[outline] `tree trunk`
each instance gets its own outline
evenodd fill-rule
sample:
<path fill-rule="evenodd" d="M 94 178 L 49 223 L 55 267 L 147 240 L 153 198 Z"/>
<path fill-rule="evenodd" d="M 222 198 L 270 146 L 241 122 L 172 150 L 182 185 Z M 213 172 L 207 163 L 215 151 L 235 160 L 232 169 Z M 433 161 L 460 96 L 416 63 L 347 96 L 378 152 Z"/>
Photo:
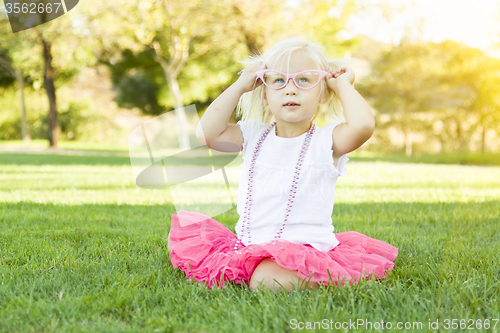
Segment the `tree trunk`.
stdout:
<path fill-rule="evenodd" d="M 242 24 L 245 20 L 245 16 L 241 9 L 239 8 L 237 4 L 233 4 L 232 7 L 235 18 L 240 23 L 239 28 L 245 39 L 245 43 L 250 54 L 259 54 L 262 49 L 262 45 L 258 44 L 255 34 L 251 31 L 247 30 L 243 24 Z"/>
<path fill-rule="evenodd" d="M 178 136 L 180 148 L 183 151 L 190 149 L 189 137 L 187 131 L 187 121 L 182 100 L 182 96 L 179 87 L 178 83 L 177 78 L 166 72 L 165 74 L 166 76 L 170 92 L 174 98 L 175 104 L 175 111 L 179 132 Z"/>
<path fill-rule="evenodd" d="M 24 97 L 24 87 L 23 78 L 20 70 L 16 68 L 15 70 L 18 89 L 19 93 L 20 103 L 22 114 L 22 139 L 25 141 L 30 141 L 30 137 L 28 129 L 27 119 L 25 106 Z"/>
<path fill-rule="evenodd" d="M 178 134 L 179 146 L 182 151 L 191 149 L 189 141 L 189 136 L 187 132 L 187 121 L 184 108 L 182 101 L 182 95 L 178 85 L 177 76 L 189 57 L 189 41 L 182 43 L 182 38 L 178 36 L 173 36 L 173 43 L 169 46 L 170 48 L 171 59 L 168 64 L 164 58 L 159 43 L 153 43 L 153 45 L 156 55 L 154 59 L 162 66 L 170 92 L 174 99 L 175 111 L 178 127 Z"/>
<path fill-rule="evenodd" d="M 404 124 L 402 129 L 404 134 L 404 147 L 406 156 L 408 156 L 408 157 L 412 155 L 412 143 L 410 134 L 407 130 L 406 126 Z"/>
<path fill-rule="evenodd" d="M 445 144 L 445 140 L 442 137 L 442 135 L 440 135 L 438 140 L 439 140 L 440 145 L 439 154 L 442 154 L 446 152 Z"/>
<path fill-rule="evenodd" d="M 22 139 L 29 142 L 30 138 L 27 123 L 26 113 L 24 99 L 24 87 L 23 78 L 20 70 L 13 67 L 11 63 L 8 59 L 0 57 L 0 65 L 2 65 L 16 78 L 17 82 L 17 87 L 19 92 L 20 100 L 20 106 L 22 113 Z"/>
<path fill-rule="evenodd" d="M 458 151 L 462 151 L 463 150 L 462 129 L 460 123 L 461 122 L 457 119 L 455 119 L 456 129 L 456 148 Z"/>
<path fill-rule="evenodd" d="M 44 84 L 47 94 L 49 101 L 49 111 L 47 120 L 48 130 L 48 134 L 47 132 L 50 147 L 57 148 L 59 140 L 60 132 L 61 131 L 58 119 L 58 115 L 56 99 L 56 92 L 54 83 L 55 79 L 55 74 L 54 70 L 52 66 L 51 43 L 42 38 L 43 53 L 45 65 L 44 78 Z"/>
<path fill-rule="evenodd" d="M 405 135 L 405 148 L 406 156 L 412 156 L 412 139 L 410 133 L 409 133 Z"/>
<path fill-rule="evenodd" d="M 484 153 L 485 153 L 485 142 L 486 130 L 486 126 L 483 125 L 482 128 L 481 146 L 481 152 Z"/>

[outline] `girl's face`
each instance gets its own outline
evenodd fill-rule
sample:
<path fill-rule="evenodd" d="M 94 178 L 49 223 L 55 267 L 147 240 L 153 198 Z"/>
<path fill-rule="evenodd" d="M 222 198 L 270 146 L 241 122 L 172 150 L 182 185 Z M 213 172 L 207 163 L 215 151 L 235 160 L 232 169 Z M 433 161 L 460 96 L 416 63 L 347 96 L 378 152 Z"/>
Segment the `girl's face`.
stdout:
<path fill-rule="evenodd" d="M 328 99 L 329 93 L 327 88 L 321 96 L 321 82 L 317 84 L 314 88 L 305 90 L 297 87 L 291 78 L 290 78 L 285 87 L 277 90 L 268 87 L 264 85 L 264 104 L 269 106 L 271 112 L 275 117 L 277 122 L 296 123 L 310 122 L 320 103 L 325 103 Z M 290 63 L 289 74 L 292 74 L 307 70 L 318 69 L 313 60 L 308 57 L 303 55 L 295 50 L 290 57 Z M 285 60 L 282 64 L 278 61 L 274 64 L 269 64 L 267 68 L 287 73 L 287 65 Z M 284 104 L 291 101 L 301 105 L 294 108 L 285 107 Z"/>

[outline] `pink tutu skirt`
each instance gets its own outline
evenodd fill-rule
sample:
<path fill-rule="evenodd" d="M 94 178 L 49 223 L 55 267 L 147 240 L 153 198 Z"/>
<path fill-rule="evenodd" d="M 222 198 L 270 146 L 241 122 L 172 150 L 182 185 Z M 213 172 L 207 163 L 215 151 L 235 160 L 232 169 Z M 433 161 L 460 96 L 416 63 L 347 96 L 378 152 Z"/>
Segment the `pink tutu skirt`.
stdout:
<path fill-rule="evenodd" d="M 206 215 L 199 213 L 180 210 L 178 214 L 172 214 L 171 227 L 169 235 L 170 259 L 173 267 L 182 270 L 189 278 L 201 282 L 205 282 L 210 289 L 215 285 L 224 289 L 224 283 L 230 281 L 242 284 L 248 285 L 253 272 L 262 259 L 269 258 L 285 269 L 297 271 L 300 278 L 308 281 L 337 286 L 344 285 L 345 280 L 350 284 L 357 283 L 360 279 L 379 278 L 386 278 L 386 273 L 394 267 L 394 261 L 398 254 L 398 248 L 384 242 L 354 231 L 341 232 L 334 234 L 339 241 L 338 246 L 327 252 L 322 252 L 309 245 L 296 244 L 285 240 L 279 240 L 262 244 L 239 245 L 238 254 L 234 250 L 234 246 L 237 241 L 237 236 L 221 223 Z"/>

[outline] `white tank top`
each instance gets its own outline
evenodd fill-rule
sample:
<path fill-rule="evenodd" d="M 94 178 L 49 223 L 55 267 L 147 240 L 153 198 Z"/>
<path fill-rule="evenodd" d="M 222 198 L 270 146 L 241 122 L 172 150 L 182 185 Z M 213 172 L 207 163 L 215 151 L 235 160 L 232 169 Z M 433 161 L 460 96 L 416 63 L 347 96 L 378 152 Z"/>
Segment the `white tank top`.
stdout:
<path fill-rule="evenodd" d="M 321 251 L 328 252 L 340 243 L 335 236 L 331 218 L 334 204 L 335 185 L 338 177 L 347 175 L 345 164 L 348 160 L 346 153 L 340 157 L 336 169 L 334 165 L 332 145 L 332 131 L 341 122 L 334 121 L 320 128 L 318 127 L 313 135 L 302 165 L 298 182 L 296 195 L 285 227 L 281 238 L 294 243 L 308 244 Z M 262 244 L 273 240 L 283 223 L 294 171 L 306 133 L 294 138 L 277 137 L 274 126 L 262 145 L 254 167 L 253 200 L 250 217 L 251 244 Z M 264 130 L 271 126 L 253 118 L 246 121 L 238 121 L 244 137 L 242 170 L 238 190 L 237 211 L 240 217 L 234 229 L 240 239 L 248 185 L 248 172 L 255 147 Z M 249 245 L 248 233 L 245 229 L 242 242 L 245 246 Z"/>

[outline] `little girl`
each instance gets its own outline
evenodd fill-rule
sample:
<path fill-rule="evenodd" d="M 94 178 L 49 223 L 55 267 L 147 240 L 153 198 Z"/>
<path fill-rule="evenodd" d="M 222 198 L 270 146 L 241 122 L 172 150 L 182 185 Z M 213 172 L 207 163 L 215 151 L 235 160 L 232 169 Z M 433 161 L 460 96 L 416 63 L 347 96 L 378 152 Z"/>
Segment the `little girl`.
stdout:
<path fill-rule="evenodd" d="M 353 87 L 355 75 L 351 68 L 337 66 L 335 61 L 328 61 L 328 56 L 322 47 L 301 37 L 292 37 L 279 42 L 262 55 L 252 57 L 250 66 L 243 71 L 238 80 L 216 99 L 205 112 L 197 128 L 198 139 L 208 147 L 214 142 L 233 144 L 243 152 L 243 169 L 238 189 L 237 211 L 240 217 L 235 227 L 236 235 L 219 222 L 204 214 L 181 210 L 172 216 L 168 246 L 173 266 L 182 270 L 188 277 L 211 288 L 215 285 L 222 287 L 227 280 L 246 285 L 252 290 L 263 287 L 275 290 L 282 288 L 286 290 L 310 288 L 319 288 L 320 284 L 340 286 L 347 282 L 352 284 L 366 278 L 386 278 L 385 273 L 393 268 L 399 249 L 384 242 L 354 231 L 335 233 L 331 218 L 334 204 L 334 189 L 338 177 L 347 175 L 345 164 L 348 160 L 346 154 L 358 148 L 371 137 L 374 129 L 374 118 L 367 103 Z M 343 108 L 346 121 L 333 121 L 319 128 L 313 121 L 317 115 L 331 115 L 343 120 L 338 108 L 339 100 Z M 236 106 L 243 119 L 234 124 L 227 123 Z M 332 65 L 338 68 L 333 72 Z"/>

